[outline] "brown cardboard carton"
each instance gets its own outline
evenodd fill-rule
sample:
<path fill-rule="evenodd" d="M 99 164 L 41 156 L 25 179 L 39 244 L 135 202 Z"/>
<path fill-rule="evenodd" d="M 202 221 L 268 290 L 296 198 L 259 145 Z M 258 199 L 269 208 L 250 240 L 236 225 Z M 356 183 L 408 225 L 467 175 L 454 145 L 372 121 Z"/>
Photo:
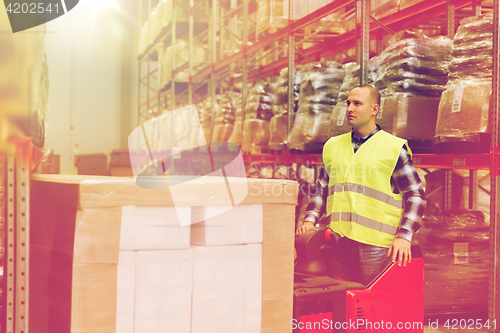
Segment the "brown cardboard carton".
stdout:
<path fill-rule="evenodd" d="M 107 156 L 104 154 L 89 154 L 85 155 L 81 155 L 77 156 L 77 167 L 79 175 L 97 175 L 106 176 L 108 175 Z"/>
<path fill-rule="evenodd" d="M 439 98 L 420 97 L 411 97 L 397 96 L 397 114 L 396 118 L 395 131 L 394 135 L 405 139 L 426 140 L 432 140 L 435 134 L 435 130 L 437 118 L 438 108 L 440 100 Z"/>
<path fill-rule="evenodd" d="M 460 136 L 466 133 L 488 133 L 489 102 L 491 93 L 491 81 L 478 81 L 473 83 L 465 81 L 456 81 L 456 84 L 450 85 L 443 93 L 439 105 L 438 118 L 436 128 L 436 136 Z"/>

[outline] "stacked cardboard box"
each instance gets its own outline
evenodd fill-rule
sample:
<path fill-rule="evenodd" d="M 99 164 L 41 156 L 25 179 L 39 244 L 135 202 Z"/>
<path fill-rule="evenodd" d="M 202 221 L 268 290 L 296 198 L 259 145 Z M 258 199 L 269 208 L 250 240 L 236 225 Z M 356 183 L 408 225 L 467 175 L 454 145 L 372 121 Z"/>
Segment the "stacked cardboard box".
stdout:
<path fill-rule="evenodd" d="M 130 156 L 128 150 L 124 150 L 114 149 L 110 155 L 109 176 L 133 176 L 133 172 L 131 166 Z"/>
<path fill-rule="evenodd" d="M 245 198 L 237 207 L 225 207 L 218 197 L 208 201 L 207 189 L 218 188 L 216 184 L 203 178 L 183 184 L 183 191 L 175 191 L 175 200 L 169 189 L 151 190 L 140 188 L 130 178 L 48 175 L 35 175 L 32 181 L 30 263 L 30 329 L 34 332 L 169 332 L 291 332 L 289 322 L 292 317 L 294 217 L 298 187 L 294 181 L 229 178 L 234 198 L 248 190 Z M 181 221 L 190 221 L 186 227 L 181 227 Z"/>

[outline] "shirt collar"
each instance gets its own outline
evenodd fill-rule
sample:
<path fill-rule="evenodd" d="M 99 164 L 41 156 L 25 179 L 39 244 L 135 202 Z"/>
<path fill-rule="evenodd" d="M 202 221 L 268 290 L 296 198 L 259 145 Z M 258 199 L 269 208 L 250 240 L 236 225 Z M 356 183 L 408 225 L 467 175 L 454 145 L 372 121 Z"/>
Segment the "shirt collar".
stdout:
<path fill-rule="evenodd" d="M 363 143 L 365 142 L 380 130 L 381 130 L 381 128 L 377 123 L 376 125 L 376 129 L 366 136 L 361 138 L 358 138 L 355 134 L 353 130 L 351 130 L 351 134 L 352 140 L 354 143 Z"/>

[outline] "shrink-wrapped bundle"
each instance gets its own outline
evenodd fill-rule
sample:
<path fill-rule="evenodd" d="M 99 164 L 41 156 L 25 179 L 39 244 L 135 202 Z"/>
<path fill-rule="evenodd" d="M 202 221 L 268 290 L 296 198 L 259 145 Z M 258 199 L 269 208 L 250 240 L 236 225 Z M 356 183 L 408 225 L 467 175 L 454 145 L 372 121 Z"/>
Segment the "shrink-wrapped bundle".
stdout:
<path fill-rule="evenodd" d="M 251 151 L 253 146 L 268 146 L 270 134 L 269 131 L 269 122 L 273 115 L 273 106 L 275 98 L 275 86 L 263 81 L 258 81 L 250 90 L 245 109 L 245 119 L 243 129 L 243 138 L 242 149 L 245 151 Z"/>
<path fill-rule="evenodd" d="M 274 106 L 273 110 L 275 114 L 283 114 L 287 112 L 288 108 L 288 102 L 289 72 L 287 67 L 281 70 L 278 79 L 276 83 L 276 97 L 274 102 Z M 300 84 L 301 80 L 300 71 L 301 66 L 297 66 L 295 72 L 294 93 L 294 112 L 296 112 L 298 107 L 298 102 L 300 94 Z"/>
<path fill-rule="evenodd" d="M 288 25 L 289 7 L 289 0 L 258 0 L 257 21 L 257 33 L 259 34 L 268 29 L 276 30 L 277 29 L 282 28 Z M 345 12 L 341 8 L 334 13 L 323 18 L 321 20 L 310 25 L 307 27 L 314 28 L 324 26 L 333 20 L 338 19 L 335 23 L 330 24 L 326 29 L 327 31 L 341 33 L 345 32 L 344 18 L 338 18 Z M 305 1 L 296 1 L 294 14 L 296 19 L 299 19 L 324 6 L 330 1 L 327 0 L 309 0 Z"/>
<path fill-rule="evenodd" d="M 148 41 L 148 29 L 149 23 L 147 22 L 145 22 L 141 30 L 139 42 L 138 51 L 138 55 L 142 55 L 145 51 L 148 46 L 149 46 Z"/>
<path fill-rule="evenodd" d="M 243 129 L 244 115 L 242 107 L 242 103 L 241 94 L 237 93 L 231 93 L 230 95 L 232 100 L 232 104 L 235 111 L 235 119 L 232 133 L 228 141 L 229 142 L 234 143 L 240 146 L 242 145 L 243 137 Z"/>
<path fill-rule="evenodd" d="M 413 32 L 403 31 L 393 36 L 389 42 L 390 45 L 381 53 L 380 58 L 379 75 L 380 77 L 376 87 L 385 86 L 395 92 L 401 93 L 407 97 L 419 96 L 430 97 L 439 97 L 447 81 L 448 68 L 448 64 L 451 59 L 452 42 L 449 38 L 442 36 L 431 38 Z"/>
<path fill-rule="evenodd" d="M 288 93 L 289 81 L 288 83 L 289 76 L 288 67 L 281 70 L 277 83 L 276 84 L 276 97 L 273 110 L 274 115 L 270 121 L 270 145 L 279 146 L 285 144 L 287 139 L 288 117 Z M 297 112 L 300 93 L 300 87 L 301 79 L 300 72 L 301 66 L 296 67 L 295 81 L 293 86 L 294 88 L 294 113 Z"/>
<path fill-rule="evenodd" d="M 451 141 L 477 141 L 476 133 L 489 133 L 488 122 L 490 95 L 491 95 L 493 27 L 493 18 L 491 13 L 478 17 L 471 17 L 463 19 L 454 38 L 453 53 L 453 58 L 450 65 L 449 81 L 442 95 L 439 106 L 438 121 L 437 120 L 435 143 Z"/>
<path fill-rule="evenodd" d="M 449 66 L 450 71 L 449 76 L 450 81 L 458 79 L 466 79 L 491 78 L 492 72 L 493 33 L 493 17 L 491 13 L 478 17 L 469 17 L 462 20 L 453 41 L 452 59 Z"/>
<path fill-rule="evenodd" d="M 275 98 L 275 87 L 264 81 L 258 81 L 250 90 L 245 109 L 245 120 L 250 119 L 258 119 L 265 120 L 269 121 L 273 115 L 273 106 Z"/>
<path fill-rule="evenodd" d="M 420 140 L 431 140 L 435 133 L 435 128 L 439 98 L 447 83 L 448 65 L 451 58 L 452 42 L 449 38 L 442 36 L 432 38 L 410 31 L 402 31 L 393 36 L 389 42 L 389 46 L 381 53 L 377 81 L 375 85 L 381 92 L 381 96 L 391 96 L 395 98 L 397 111 L 392 133 L 402 138 Z"/>
<path fill-rule="evenodd" d="M 342 65 L 333 61 L 326 62 L 317 62 L 304 65 L 301 71 L 301 79 L 299 103 L 298 108 L 293 127 L 288 137 L 288 148 L 300 150 L 304 150 L 304 144 L 315 143 L 323 143 L 327 141 L 329 137 L 329 124 L 332 111 L 336 104 L 339 91 L 345 76 L 345 70 Z"/>
<path fill-rule="evenodd" d="M 457 212 L 448 212 L 437 215 L 430 215 L 423 218 L 423 224 L 419 232 L 415 234 L 414 241 L 421 246 L 425 265 L 425 302 L 424 307 L 427 314 L 446 313 L 468 313 L 472 311 L 485 311 L 488 306 L 488 275 L 489 259 L 488 255 L 489 243 L 489 226 L 481 212 L 477 211 L 461 211 Z"/>
<path fill-rule="evenodd" d="M 288 122 L 288 114 L 276 114 L 271 118 L 270 123 L 270 138 L 269 142 L 270 146 L 273 145 L 273 149 L 286 143 L 287 136 Z"/>
<path fill-rule="evenodd" d="M 205 101 L 200 103 L 197 107 L 199 115 L 199 117 L 205 137 L 207 143 L 211 142 L 213 134 L 212 129 L 212 108 L 211 99 L 209 96 Z M 215 100 L 214 106 L 215 106 L 214 114 L 217 114 L 221 97 L 220 95 L 216 95 Z"/>
<path fill-rule="evenodd" d="M 232 134 L 234 127 L 236 113 L 236 109 L 234 105 L 233 98 L 234 93 L 230 92 L 226 92 L 220 99 L 219 105 L 215 119 L 214 125 L 214 129 L 212 138 L 212 142 L 227 142 Z"/>
<path fill-rule="evenodd" d="M 175 68 L 179 68 L 188 62 L 189 58 L 189 45 L 187 40 L 183 39 L 177 39 L 175 46 Z M 196 68 L 202 64 L 208 62 L 207 53 L 205 48 L 198 43 L 193 43 L 193 68 Z M 172 68 L 172 63 L 173 61 L 172 56 L 173 50 L 170 45 L 165 51 L 165 55 L 163 59 L 164 63 L 162 67 L 164 71 L 164 75 L 169 79 L 164 83 L 168 83 L 170 80 Z M 175 77 L 175 81 L 180 82 L 189 82 L 189 69 L 185 69 L 184 71 L 177 73 Z"/>

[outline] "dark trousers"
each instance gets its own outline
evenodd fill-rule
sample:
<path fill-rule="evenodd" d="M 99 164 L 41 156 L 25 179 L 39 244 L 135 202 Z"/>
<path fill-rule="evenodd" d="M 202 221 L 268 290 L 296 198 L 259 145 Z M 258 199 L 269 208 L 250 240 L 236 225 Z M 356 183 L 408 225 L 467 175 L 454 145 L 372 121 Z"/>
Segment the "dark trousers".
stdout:
<path fill-rule="evenodd" d="M 368 280 L 375 271 L 387 258 L 388 248 L 381 247 L 360 243 L 345 237 L 343 237 L 336 246 L 325 251 L 325 263 L 327 267 L 329 276 L 332 277 L 364 284 L 368 283 Z"/>

